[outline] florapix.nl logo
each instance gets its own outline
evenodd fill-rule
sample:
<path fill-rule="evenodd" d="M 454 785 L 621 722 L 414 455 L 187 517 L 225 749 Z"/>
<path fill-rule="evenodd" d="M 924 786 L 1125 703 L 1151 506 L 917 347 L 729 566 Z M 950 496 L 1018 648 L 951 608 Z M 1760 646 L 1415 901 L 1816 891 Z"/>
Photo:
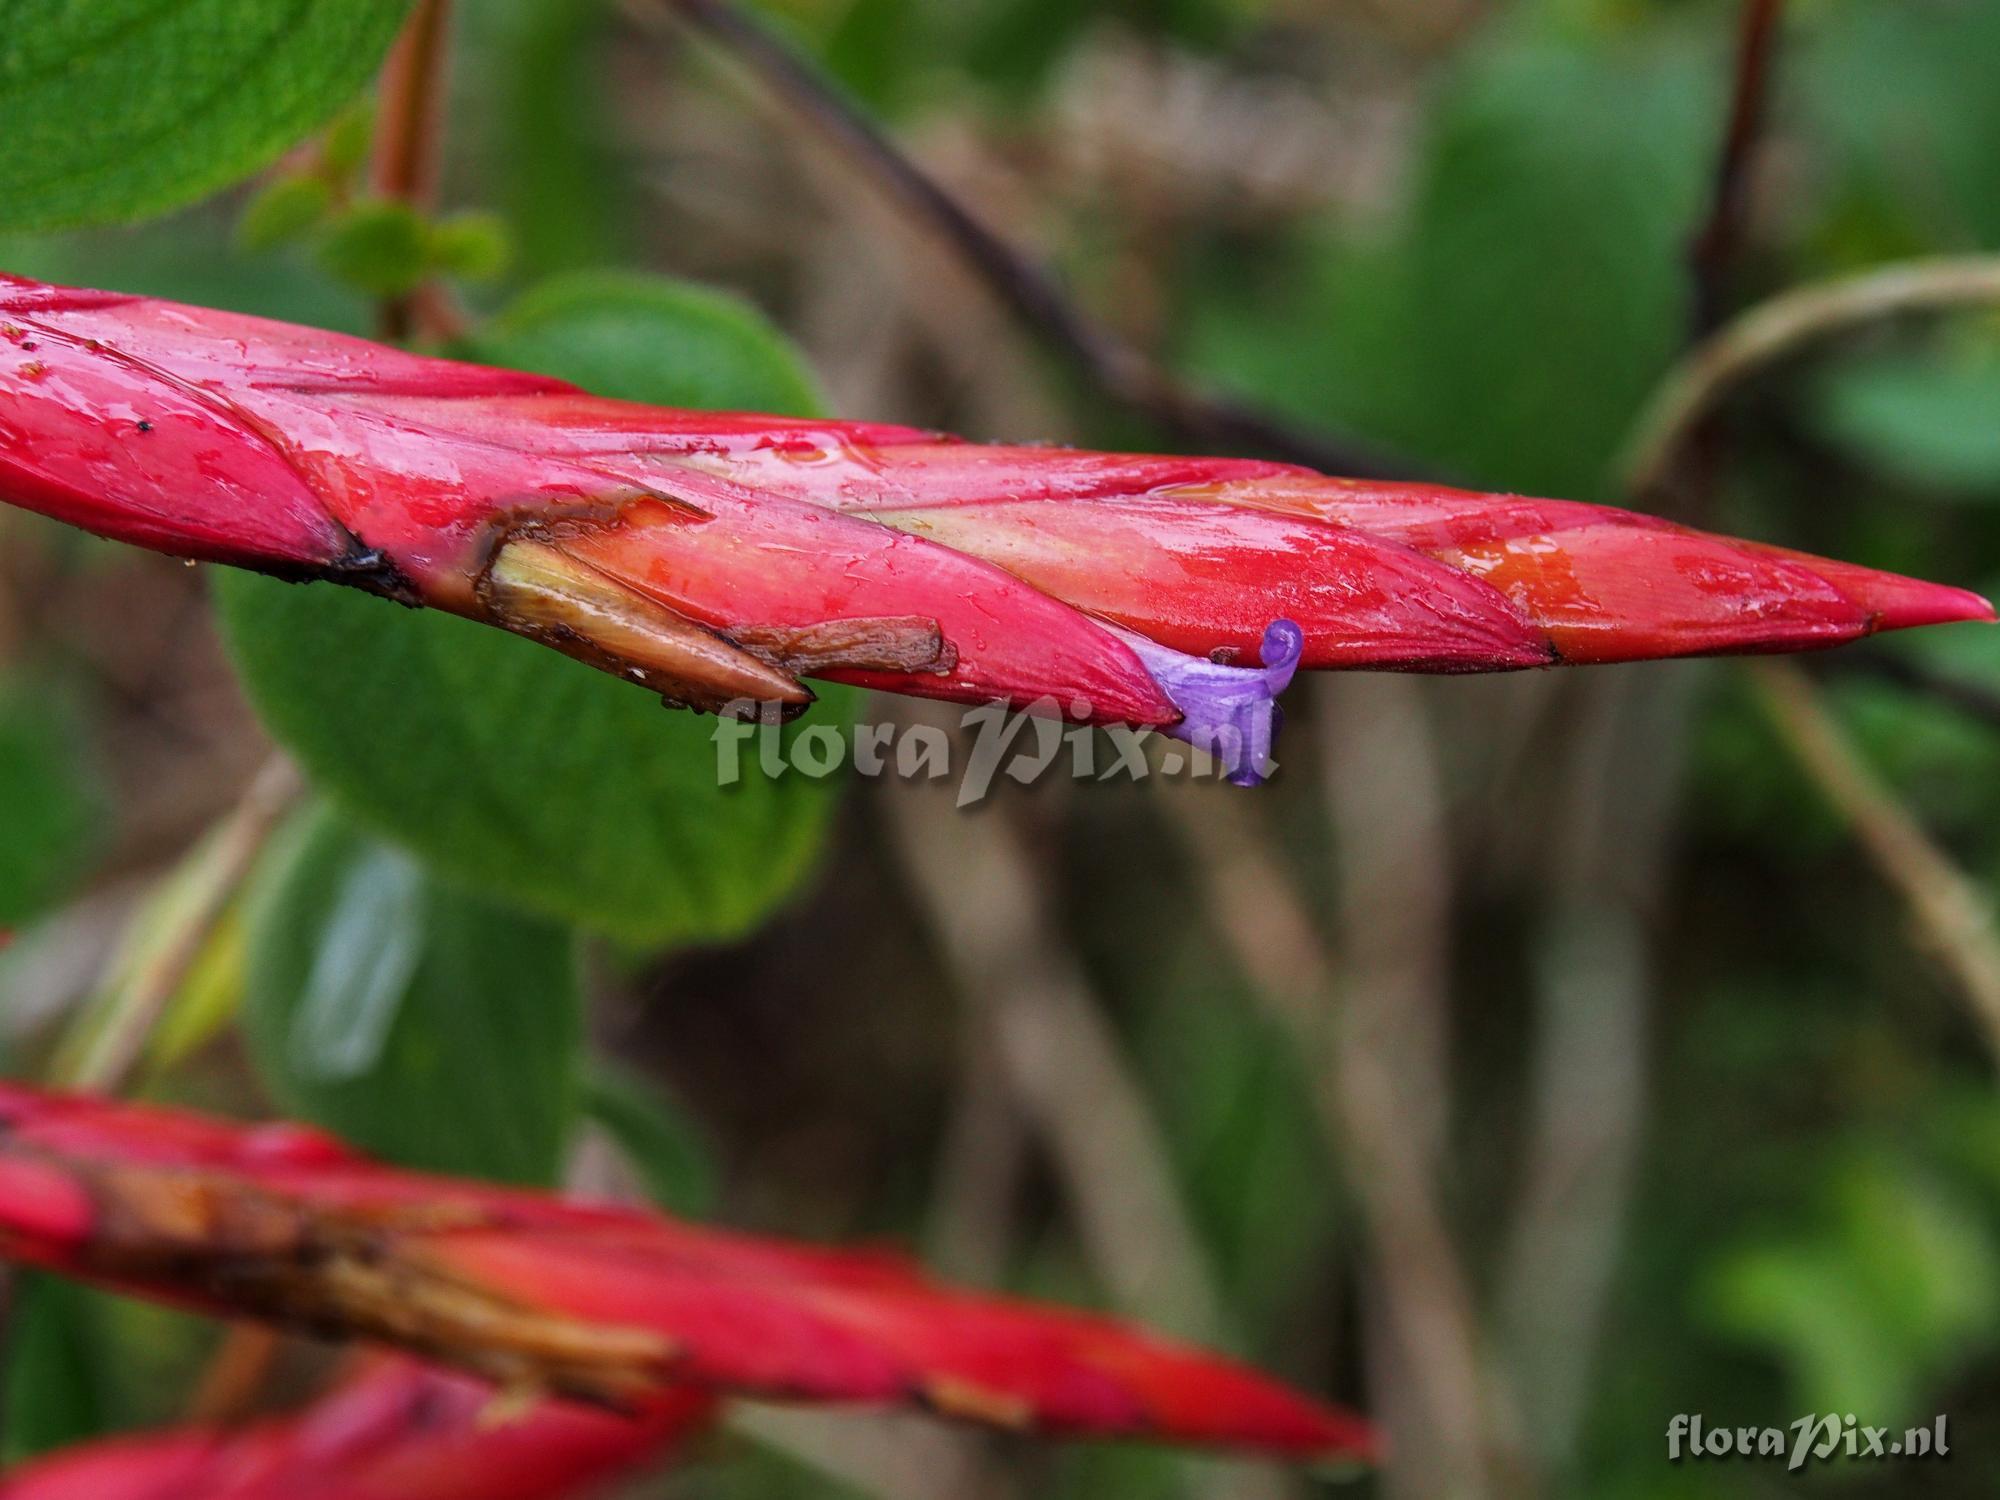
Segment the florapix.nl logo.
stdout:
<path fill-rule="evenodd" d="M 1668 1459 L 1676 1463 L 1692 1460 L 1783 1461 L 1788 1472 L 1801 1472 L 1812 1463 L 1937 1459 L 1950 1457 L 1948 1416 L 1936 1415 L 1928 1425 L 1899 1428 L 1864 1425 L 1852 1414 L 1808 1414 L 1782 1427 L 1712 1425 L 1700 1414 L 1680 1413 L 1673 1416 L 1666 1430 Z"/>
<path fill-rule="evenodd" d="M 1143 781 L 1159 777 L 1217 781 L 1248 772 L 1261 779 L 1277 770 L 1268 753 L 1255 757 L 1233 725 L 1215 726 L 1199 744 L 1123 724 L 1091 725 L 1089 705 L 1048 699 L 1020 708 L 991 703 L 961 713 L 952 727 L 930 722 L 861 722 L 845 728 L 827 722 L 786 727 L 765 706 L 746 701 L 726 707 L 713 730 L 718 785 L 737 786 L 752 770 L 773 779 L 796 775 L 819 781 L 845 769 L 863 777 L 935 782 L 956 779 L 956 806 L 967 809 L 986 800 L 1001 775 L 1026 787 L 1053 775 L 1088 782 Z"/>

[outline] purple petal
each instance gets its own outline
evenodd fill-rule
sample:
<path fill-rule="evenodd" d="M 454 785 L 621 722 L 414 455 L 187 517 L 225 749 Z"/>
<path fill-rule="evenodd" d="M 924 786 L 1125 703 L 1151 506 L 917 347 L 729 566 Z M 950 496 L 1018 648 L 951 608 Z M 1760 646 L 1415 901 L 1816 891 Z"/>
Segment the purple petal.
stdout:
<path fill-rule="evenodd" d="M 1304 633 L 1292 620 L 1279 619 L 1268 626 L 1261 644 L 1260 667 L 1227 666 L 1184 654 L 1121 628 L 1117 633 L 1132 647 L 1165 693 L 1182 712 L 1183 720 L 1163 732 L 1208 752 L 1222 762 L 1233 784 L 1257 785 L 1275 768 L 1270 752 L 1283 717 L 1275 698 L 1289 685 L 1303 653 Z"/>

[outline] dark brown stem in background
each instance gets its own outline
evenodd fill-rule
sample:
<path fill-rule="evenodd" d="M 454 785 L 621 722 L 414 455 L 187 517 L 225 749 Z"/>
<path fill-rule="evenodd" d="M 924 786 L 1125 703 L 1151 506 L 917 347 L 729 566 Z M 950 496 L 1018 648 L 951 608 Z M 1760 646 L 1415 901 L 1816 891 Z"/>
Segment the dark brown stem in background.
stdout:
<path fill-rule="evenodd" d="M 1412 467 L 1357 444 L 1294 426 L 1254 406 L 1193 388 L 1161 368 L 1130 343 L 1078 307 L 1052 275 L 1003 239 L 914 161 L 841 93 L 838 86 L 729 0 L 628 0 L 631 13 L 649 27 L 666 15 L 677 15 L 738 61 L 816 131 L 846 153 L 914 218 L 931 227 L 1004 303 L 1100 393 L 1143 415 L 1177 438 L 1191 443 L 1232 448 L 1354 477 L 1409 476 Z"/>
<path fill-rule="evenodd" d="M 379 196 L 407 203 L 422 211 L 432 206 L 437 189 L 443 126 L 443 99 L 450 20 L 450 0 L 421 0 L 390 55 L 381 79 L 372 178 Z M 383 339 L 400 342 L 444 322 L 435 289 L 426 285 L 402 296 L 385 299 L 379 310 L 379 331 Z"/>
<path fill-rule="evenodd" d="M 1967 255 L 1896 262 L 1850 276 L 1801 286 L 1765 299 L 1693 347 L 1657 387 L 1649 408 L 1638 422 L 1624 464 L 1628 502 L 1643 507 L 1686 485 L 1675 482 L 1686 466 L 1688 450 L 1714 414 L 1753 380 L 1838 338 L 1871 331 L 1897 320 L 2000 307 L 2000 255 Z"/>
<path fill-rule="evenodd" d="M 1692 343 L 1715 331 L 1729 314 L 1730 284 L 1746 238 L 1749 212 L 1751 165 L 1763 136 L 1777 38 L 1783 16 L 1783 0 L 1746 0 L 1742 12 L 1730 112 L 1713 181 L 1712 195 L 1706 220 L 1688 247 L 1694 285 L 1689 334 Z"/>

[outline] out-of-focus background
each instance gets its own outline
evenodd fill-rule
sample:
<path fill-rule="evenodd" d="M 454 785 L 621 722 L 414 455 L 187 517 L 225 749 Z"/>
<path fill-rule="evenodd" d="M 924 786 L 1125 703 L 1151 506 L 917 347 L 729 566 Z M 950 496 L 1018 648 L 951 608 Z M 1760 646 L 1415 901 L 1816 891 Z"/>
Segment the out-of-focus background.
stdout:
<path fill-rule="evenodd" d="M 1220 1345 L 1379 1416 L 1396 1450 L 1383 1474 L 1336 1481 L 1129 1449 L 1058 1450 L 891 1420 L 754 1414 L 658 1495 L 1076 1497 L 1990 1495 L 2000 1469 L 2000 1114 L 1991 905 L 2000 867 L 2000 632 L 1963 627 L 1860 647 L 1812 666 L 1813 699 L 1722 662 L 1476 680 L 1325 678 L 1295 693 L 1274 784 L 1002 782 L 982 808 L 893 778 L 809 790 L 806 812 L 714 792 L 708 739 L 637 702 L 630 734 L 582 742 L 549 776 L 600 788 L 614 819 L 644 821 L 650 785 L 687 826 L 660 845 L 606 847 L 582 896 L 550 897 L 533 871 L 590 813 L 559 795 L 430 871 L 389 844 L 396 795 L 309 772 L 342 811 L 284 830 L 171 998 L 144 1074 L 153 1093 L 251 1112 L 308 1105 L 396 1155 L 350 1048 L 399 1036 L 406 1072 L 478 1094 L 440 1128 L 474 1156 L 519 1127 L 522 1057 L 557 1046 L 504 994 L 478 1023 L 367 1012 L 311 1058 L 284 1004 L 324 980 L 343 919 L 444 948 L 430 1004 L 470 1006 L 536 966 L 567 898 L 617 911 L 584 946 L 583 1008 L 598 1057 L 566 1171 L 595 1186 L 639 1177 L 678 1208 L 791 1236 L 908 1241 L 952 1277 L 1112 1308 Z M 1141 350 L 1190 378 L 1479 486 L 1615 502 L 1635 421 L 1689 336 L 1689 241 L 1707 213 L 1734 68 L 1738 7 L 1691 0 L 790 0 L 761 9 L 941 181 Z M 474 350 L 633 394 L 670 393 L 690 352 L 653 328 L 658 283 L 605 280 L 604 268 L 686 278 L 745 298 L 801 350 L 818 394 L 787 365 L 713 374 L 781 402 L 997 437 L 1156 448 L 1172 441 L 1053 357 L 953 252 L 699 34 L 599 0 L 465 0 L 455 18 L 440 205 Z M 226 598 L 236 666 L 219 637 L 209 576 L 8 513 L 0 522 L 0 923 L 20 929 L 0 966 L 6 1058 L 31 1074 L 132 974 L 273 748 L 262 719 L 337 760 L 443 684 L 252 596 Z M 1894 320 L 1816 348 L 1734 392 L 1669 505 L 1720 529 L 1974 587 L 2000 588 L 2000 313 Z M 1989 0 L 1816 0 L 1786 17 L 1728 305 L 1901 258 L 2000 249 L 2000 6 Z M 241 190 L 141 228 L 0 239 L 6 269 L 365 331 L 401 227 L 328 189 L 365 118 Z M 213 1336 L 198 1324 L 31 1282 L 9 1342 L 10 1445 L 171 1417 Z M 1897 1431 L 1948 1415 L 1948 1461 L 1670 1463 L 1672 1418 L 1763 1428 L 1830 1411 Z M 510 739 L 467 734 L 468 780 L 528 776 Z M 523 738 L 563 739 L 560 705 L 518 697 Z"/>

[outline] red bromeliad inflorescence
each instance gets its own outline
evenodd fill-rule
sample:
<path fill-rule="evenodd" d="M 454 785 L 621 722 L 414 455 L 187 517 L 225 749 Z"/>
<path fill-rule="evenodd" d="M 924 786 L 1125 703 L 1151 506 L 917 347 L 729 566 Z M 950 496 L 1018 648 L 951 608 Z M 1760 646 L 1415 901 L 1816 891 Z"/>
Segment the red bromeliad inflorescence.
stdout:
<path fill-rule="evenodd" d="M 1267 766 L 1274 700 L 1298 667 L 1461 672 L 1827 646 L 1906 626 L 1994 618 L 1989 603 L 1965 591 L 1702 533 L 1627 510 L 1417 485 L 1346 481 L 1275 463 L 969 444 L 907 427 L 663 409 L 599 398 L 542 377 L 457 363 L 254 317 L 0 277 L 0 498 L 140 546 L 307 579 L 334 579 L 530 635 L 697 709 L 791 712 L 810 702 L 807 676 L 962 702 L 997 701 L 1088 722 L 1156 727 L 1216 750 L 1247 780 Z"/>
<path fill-rule="evenodd" d="M 693 1390 L 669 1391 L 631 1413 L 612 1413 L 561 1400 L 539 1400 L 518 1411 L 484 1382 L 402 1358 L 383 1357 L 370 1363 L 299 1414 L 233 1426 L 202 1425 L 95 1442 L 40 1460 L 0 1477 L 0 1500 L 583 1500 L 631 1473 L 660 1466 L 712 1420 L 714 1398 Z"/>
<path fill-rule="evenodd" d="M 514 1388 L 552 1392 L 639 1413 L 684 1388 L 778 1400 L 920 1407 L 943 1415 L 1046 1436 L 1121 1437 L 1228 1446 L 1310 1461 L 1363 1459 L 1375 1450 L 1364 1420 L 1296 1393 L 1242 1366 L 1091 1315 L 943 1288 L 898 1255 L 824 1250 L 687 1225 L 650 1212 L 395 1170 L 359 1157 L 321 1133 L 294 1126 L 245 1127 L 186 1113 L 0 1085 L 0 1257 L 218 1314 L 260 1317 L 291 1328 L 391 1343 Z"/>

